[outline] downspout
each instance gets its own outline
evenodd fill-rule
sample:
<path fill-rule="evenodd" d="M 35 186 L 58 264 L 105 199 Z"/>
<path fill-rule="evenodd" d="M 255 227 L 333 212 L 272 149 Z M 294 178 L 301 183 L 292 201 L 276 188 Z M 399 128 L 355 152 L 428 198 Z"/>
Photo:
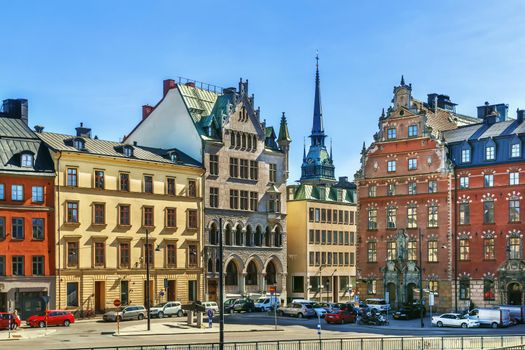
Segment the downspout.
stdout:
<path fill-rule="evenodd" d="M 57 252 L 58 250 L 58 262 L 57 266 L 58 284 L 58 302 L 56 306 L 59 310 L 62 306 L 61 305 L 61 235 L 60 214 L 61 210 L 60 193 L 60 181 L 59 177 L 60 173 L 60 159 L 63 153 L 59 151 L 59 155 L 57 159 L 56 179 L 57 195 L 57 202 L 55 205 L 57 209 L 56 211 L 57 213 L 56 221 L 58 238 L 56 243 L 58 247 Z"/>

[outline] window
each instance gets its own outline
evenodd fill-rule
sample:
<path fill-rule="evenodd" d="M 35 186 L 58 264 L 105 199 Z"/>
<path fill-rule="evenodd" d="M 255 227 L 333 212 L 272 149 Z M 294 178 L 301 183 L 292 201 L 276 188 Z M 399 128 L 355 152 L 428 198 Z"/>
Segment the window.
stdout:
<path fill-rule="evenodd" d="M 209 160 L 209 171 L 210 175 L 214 175 L 215 176 L 219 175 L 219 156 L 217 155 L 211 155 L 210 153 Z"/>
<path fill-rule="evenodd" d="M 120 173 L 119 176 L 119 187 L 120 191 L 130 192 L 129 179 L 129 174 L 127 173 Z"/>
<path fill-rule="evenodd" d="M 396 208 L 392 206 L 388 206 L 387 209 L 387 229 L 394 229 L 396 228 L 397 208 Z"/>
<path fill-rule="evenodd" d="M 210 195 L 209 200 L 209 204 L 211 208 L 218 208 L 219 206 L 219 188 L 215 187 L 210 187 L 209 189 Z"/>
<path fill-rule="evenodd" d="M 320 244 L 321 241 L 320 236 L 321 235 L 320 230 L 315 230 L 315 244 Z"/>
<path fill-rule="evenodd" d="M 119 213 L 119 225 L 124 226 L 129 226 L 130 224 L 130 205 L 119 205 L 118 210 L 119 210 L 118 215 Z"/>
<path fill-rule="evenodd" d="M 395 241 L 388 241 L 387 244 L 387 260 L 392 261 L 397 259 L 397 245 Z"/>
<path fill-rule="evenodd" d="M 519 237 L 513 237 L 509 238 L 509 259 L 521 259 L 521 242 Z"/>
<path fill-rule="evenodd" d="M 249 161 L 246 159 L 240 159 L 240 178 L 244 179 L 248 179 L 249 177 Z"/>
<path fill-rule="evenodd" d="M 44 275 L 44 256 L 33 256 L 32 259 L 32 274 L 35 276 L 40 276 Z"/>
<path fill-rule="evenodd" d="M 230 209 L 238 209 L 239 195 L 239 191 L 230 189 Z"/>
<path fill-rule="evenodd" d="M 520 200 L 516 197 L 512 197 L 509 201 L 509 222 L 513 223 L 516 222 L 520 222 Z"/>
<path fill-rule="evenodd" d="M 33 162 L 34 158 L 32 154 L 24 153 L 21 156 L 21 167 L 33 167 Z"/>
<path fill-rule="evenodd" d="M 349 245 L 349 233 L 350 232 L 346 231 L 344 233 L 344 243 L 345 245 Z"/>
<path fill-rule="evenodd" d="M 347 225 L 349 224 L 349 213 L 348 211 L 344 211 L 344 224 Z"/>
<path fill-rule="evenodd" d="M 412 158 L 408 160 L 408 170 L 416 170 L 417 168 L 417 160 L 416 158 Z"/>
<path fill-rule="evenodd" d="M 511 156 L 512 158 L 516 158 L 521 156 L 521 144 L 519 143 L 513 143 L 511 146 Z"/>
<path fill-rule="evenodd" d="M 15 276 L 24 276 L 24 256 L 12 256 L 12 275 Z"/>
<path fill-rule="evenodd" d="M 309 222 L 314 222 L 314 208 L 309 208 Z"/>
<path fill-rule="evenodd" d="M 4 184 L 0 184 L 0 200 L 5 200 L 5 186 Z"/>
<path fill-rule="evenodd" d="M 84 148 L 84 141 L 81 139 L 75 139 L 73 143 L 74 147 L 78 150 L 83 150 Z"/>
<path fill-rule="evenodd" d="M 257 211 L 258 205 L 258 193 L 256 192 L 250 192 L 250 210 L 253 211 Z"/>
<path fill-rule="evenodd" d="M 96 225 L 104 225 L 105 223 L 105 204 L 101 203 L 95 203 L 94 206 L 94 218 L 93 223 Z"/>
<path fill-rule="evenodd" d="M 256 161 L 251 160 L 250 163 L 250 179 L 253 180 L 258 180 L 258 162 Z"/>
<path fill-rule="evenodd" d="M 6 224 L 5 217 L 0 217 L 0 240 L 4 240 L 6 237 Z"/>
<path fill-rule="evenodd" d="M 417 192 L 417 186 L 416 182 L 409 182 L 408 185 L 408 194 L 411 195 L 415 195 Z"/>
<path fill-rule="evenodd" d="M 471 160 L 471 151 L 468 147 L 467 149 L 462 149 L 461 152 L 461 162 L 464 163 L 469 163 Z"/>
<path fill-rule="evenodd" d="M 153 207 L 143 207 L 143 226 L 148 227 L 153 227 L 154 225 L 154 214 Z"/>
<path fill-rule="evenodd" d="M 492 174 L 485 174 L 484 177 L 484 187 L 493 187 L 494 185 L 494 175 Z"/>
<path fill-rule="evenodd" d="M 459 291 L 459 296 L 460 300 L 469 300 L 470 298 L 470 280 L 466 279 L 462 279 L 460 280 Z"/>
<path fill-rule="evenodd" d="M 105 180 L 104 171 L 98 170 L 96 170 L 95 173 L 95 182 L 94 184 L 96 189 L 104 189 L 105 187 Z"/>
<path fill-rule="evenodd" d="M 484 279 L 483 295 L 483 299 L 486 301 L 494 301 L 495 299 L 495 283 L 493 280 L 489 279 Z"/>
<path fill-rule="evenodd" d="M 176 267 L 177 263 L 176 261 L 177 255 L 176 244 L 174 243 L 170 243 L 166 245 L 167 261 L 167 266 L 170 267 Z"/>
<path fill-rule="evenodd" d="M 230 177 L 237 178 L 239 173 L 238 161 L 240 161 L 236 158 L 230 158 Z"/>
<path fill-rule="evenodd" d="M 367 252 L 368 262 L 377 262 L 377 246 L 375 241 L 371 242 L 368 242 L 367 245 Z"/>
<path fill-rule="evenodd" d="M 387 185 L 387 196 L 394 196 L 395 194 L 395 184 L 391 183 L 390 183 L 388 184 Z"/>
<path fill-rule="evenodd" d="M 270 194 L 268 202 L 268 211 L 271 212 L 279 213 L 281 208 L 280 194 Z"/>
<path fill-rule="evenodd" d="M 176 194 L 176 182 L 175 178 L 171 177 L 167 177 L 166 180 L 166 192 L 168 195 L 175 196 Z"/>
<path fill-rule="evenodd" d="M 396 170 L 396 161 L 394 160 L 392 160 L 387 162 L 387 171 L 390 172 L 395 172 Z"/>
<path fill-rule="evenodd" d="M 148 262 L 151 268 L 152 267 L 154 266 L 154 251 L 153 244 L 151 243 L 145 243 L 143 246 L 143 250 L 144 256 L 148 261 Z"/>
<path fill-rule="evenodd" d="M 21 185 L 12 185 L 11 192 L 12 190 L 11 197 L 13 201 L 23 201 L 23 196 L 24 198 L 23 191 L 23 186 Z"/>
<path fill-rule="evenodd" d="M 131 147 L 127 146 L 126 145 L 123 149 L 123 152 L 124 156 L 128 157 L 132 157 L 133 153 L 133 149 Z"/>
<path fill-rule="evenodd" d="M 509 175 L 509 185 L 519 185 L 519 172 L 510 172 Z"/>
<path fill-rule="evenodd" d="M 44 190 L 43 186 L 32 186 L 32 202 L 35 203 L 42 203 L 44 200 L 43 195 L 44 197 Z"/>
<path fill-rule="evenodd" d="M 130 243 L 128 242 L 121 242 L 119 245 L 119 267 L 122 268 L 129 268 L 130 266 Z"/>
<path fill-rule="evenodd" d="M 428 227 L 429 227 L 433 228 L 438 227 L 438 207 L 436 204 L 432 204 L 428 206 Z"/>
<path fill-rule="evenodd" d="M 32 221 L 32 236 L 33 240 L 43 240 L 44 238 L 44 219 L 42 218 L 33 218 Z"/>
<path fill-rule="evenodd" d="M 269 166 L 269 181 L 275 183 L 277 179 L 277 165 L 273 163 L 270 163 Z"/>
<path fill-rule="evenodd" d="M 193 209 L 188 209 L 187 214 L 188 212 L 188 219 L 187 228 L 190 229 L 197 229 L 198 227 L 198 214 L 197 210 Z"/>
<path fill-rule="evenodd" d="M 166 208 L 166 227 L 173 228 L 174 228 L 177 226 L 176 219 L 176 208 Z"/>
<path fill-rule="evenodd" d="M 470 259 L 470 243 L 468 239 L 467 238 L 463 238 L 459 240 L 459 260 L 462 261 L 466 261 Z"/>
<path fill-rule="evenodd" d="M 309 232 L 309 242 L 310 244 L 314 244 L 314 238 L 315 234 L 313 233 L 316 232 L 312 229 L 310 229 Z"/>
<path fill-rule="evenodd" d="M 303 293 L 304 291 L 304 277 L 302 276 L 293 276 L 292 279 L 292 289 L 293 293 Z"/>
<path fill-rule="evenodd" d="M 333 219 L 333 223 L 336 224 L 338 223 L 338 210 L 333 210 L 333 216 L 332 214 Z"/>
<path fill-rule="evenodd" d="M 417 206 L 414 204 L 409 204 L 407 210 L 407 228 L 417 228 Z"/>
<path fill-rule="evenodd" d="M 369 185 L 368 190 L 368 196 L 371 197 L 376 197 L 377 188 L 376 185 Z"/>
<path fill-rule="evenodd" d="M 121 304 L 124 305 L 128 305 L 129 303 L 129 281 L 127 280 L 121 280 L 120 283 L 120 296 Z"/>
<path fill-rule="evenodd" d="M 394 128 L 388 128 L 387 131 L 387 138 L 388 140 L 395 139 L 396 139 L 396 129 Z"/>
<path fill-rule="evenodd" d="M 375 280 L 368 280 L 367 283 L 367 293 L 370 294 L 376 294 L 376 289 L 377 281 Z"/>
<path fill-rule="evenodd" d="M 94 263 L 95 267 L 104 267 L 105 265 L 105 242 L 95 242 L 94 246 L 95 252 L 94 257 L 95 255 L 95 259 Z"/>
<path fill-rule="evenodd" d="M 6 263 L 5 256 L 0 256 L 0 276 L 5 276 L 6 274 Z"/>
<path fill-rule="evenodd" d="M 197 245 L 193 244 L 189 244 L 188 247 L 188 266 L 191 267 L 197 267 L 198 258 Z"/>
<path fill-rule="evenodd" d="M 483 252 L 484 260 L 495 260 L 495 239 L 493 238 L 484 238 L 483 243 Z"/>
<path fill-rule="evenodd" d="M 437 185 L 437 181 L 431 180 L 428 183 L 428 193 L 436 193 L 438 189 Z"/>
<path fill-rule="evenodd" d="M 408 137 L 417 137 L 418 135 L 418 129 L 417 125 L 410 125 L 408 128 Z"/>
<path fill-rule="evenodd" d="M 469 177 L 467 176 L 461 176 L 460 179 L 460 189 L 465 189 L 469 188 Z"/>
<path fill-rule="evenodd" d="M 75 168 L 67 168 L 67 186 L 73 187 L 77 187 L 78 185 L 78 178 L 77 169 Z"/>
<path fill-rule="evenodd" d="M 487 145 L 485 148 L 485 160 L 494 160 L 495 158 L 495 146 L 493 145 Z"/>
<path fill-rule="evenodd" d="M 76 242 L 67 242 L 67 267 L 78 267 L 79 255 L 79 246 L 78 242 L 74 241 Z"/>
<path fill-rule="evenodd" d="M 493 224 L 494 222 L 494 202 L 492 199 L 488 199 L 483 202 L 484 211 L 483 214 L 483 223 L 486 224 Z"/>
<path fill-rule="evenodd" d="M 249 193 L 250 192 L 241 190 L 240 193 L 240 209 L 243 210 L 248 210 L 249 208 L 248 203 L 249 205 Z"/>
<path fill-rule="evenodd" d="M 12 218 L 12 239 L 19 240 L 23 240 L 24 238 L 24 218 L 19 218 L 16 217 Z"/>
<path fill-rule="evenodd" d="M 417 248 L 416 241 L 412 240 L 411 240 L 407 242 L 407 257 L 408 261 L 416 261 L 417 259 Z"/>
<path fill-rule="evenodd" d="M 368 212 L 368 228 L 369 230 L 373 230 L 377 229 L 377 209 L 369 209 Z"/>
<path fill-rule="evenodd" d="M 79 305 L 79 301 L 78 284 L 77 282 L 67 282 L 67 307 L 78 307 Z"/>
<path fill-rule="evenodd" d="M 461 225 L 465 225 L 470 223 L 470 204 L 467 202 L 463 202 L 459 204 L 459 224 Z"/>
<path fill-rule="evenodd" d="M 149 175 L 145 175 L 143 179 L 144 183 L 143 187 L 143 191 L 146 193 L 153 193 L 153 177 Z"/>
<path fill-rule="evenodd" d="M 327 221 L 326 219 L 327 223 L 331 224 L 332 222 L 332 211 L 331 209 L 327 209 L 326 215 L 327 219 Z"/>
<path fill-rule="evenodd" d="M 320 222 L 320 208 L 315 208 L 315 221 L 316 223 Z"/>
<path fill-rule="evenodd" d="M 438 262 L 438 242 L 434 240 L 432 240 L 427 242 L 428 258 L 428 262 Z"/>

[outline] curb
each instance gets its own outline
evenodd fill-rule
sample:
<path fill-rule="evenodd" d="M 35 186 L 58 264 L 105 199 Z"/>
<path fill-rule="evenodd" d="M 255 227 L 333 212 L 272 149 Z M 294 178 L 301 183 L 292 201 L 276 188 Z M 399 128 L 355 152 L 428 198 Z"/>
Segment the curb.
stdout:
<path fill-rule="evenodd" d="M 197 332 L 166 332 L 144 333 L 139 333 L 135 332 L 130 334 L 124 334 L 121 332 L 118 336 L 115 331 L 111 334 L 116 337 L 129 336 L 151 336 L 168 335 L 172 335 L 203 334 L 215 334 L 220 332 L 209 332 L 199 331 Z M 233 330 L 225 331 L 225 333 L 233 333 L 252 332 L 285 331 L 281 328 L 276 329 L 259 329 L 237 330 Z M 111 332 L 105 332 L 106 336 Z"/>

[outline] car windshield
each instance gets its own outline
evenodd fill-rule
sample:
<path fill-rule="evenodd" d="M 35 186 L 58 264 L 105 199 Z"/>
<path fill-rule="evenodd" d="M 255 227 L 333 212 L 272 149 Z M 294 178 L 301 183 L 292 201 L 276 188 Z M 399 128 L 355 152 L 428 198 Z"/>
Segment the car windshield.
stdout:
<path fill-rule="evenodd" d="M 323 308 L 323 305 L 321 304 L 312 304 L 312 307 L 315 308 Z"/>
<path fill-rule="evenodd" d="M 310 309 L 314 307 L 313 306 L 312 304 L 303 304 L 306 308 Z"/>

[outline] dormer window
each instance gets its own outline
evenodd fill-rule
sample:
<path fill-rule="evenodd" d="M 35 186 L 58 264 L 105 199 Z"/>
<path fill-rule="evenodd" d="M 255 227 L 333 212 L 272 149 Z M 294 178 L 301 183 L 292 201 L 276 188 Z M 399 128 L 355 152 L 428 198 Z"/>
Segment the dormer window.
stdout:
<path fill-rule="evenodd" d="M 521 156 L 521 144 L 519 138 L 515 137 L 511 144 L 511 158 L 517 158 Z"/>
<path fill-rule="evenodd" d="M 394 128 L 388 128 L 387 131 L 387 138 L 388 140 L 395 139 L 396 139 L 396 129 Z"/>
<path fill-rule="evenodd" d="M 78 150 L 83 150 L 85 148 L 85 144 L 84 140 L 80 139 L 74 139 L 73 142 L 73 146 Z"/>
<path fill-rule="evenodd" d="M 34 158 L 33 154 L 28 153 L 24 153 L 22 154 L 21 155 L 21 166 L 24 167 L 33 167 L 34 162 Z"/>
<path fill-rule="evenodd" d="M 171 152 L 169 156 L 170 156 L 170 160 L 173 162 L 177 162 L 177 154 L 175 152 Z"/>
<path fill-rule="evenodd" d="M 486 144 L 485 149 L 485 160 L 489 161 L 490 160 L 495 160 L 495 153 L 496 149 L 495 145 L 493 141 L 490 141 Z"/>
<path fill-rule="evenodd" d="M 128 146 L 127 146 L 123 148 L 123 154 L 127 157 L 132 157 L 133 155 L 133 148 Z"/>
<path fill-rule="evenodd" d="M 471 152 L 469 148 L 466 148 L 461 150 L 461 162 L 464 163 L 469 163 L 471 158 L 471 156 L 470 152 Z"/>
<path fill-rule="evenodd" d="M 418 135 L 418 129 L 417 125 L 413 124 L 415 125 L 410 125 L 408 128 L 408 137 L 417 137 Z"/>

